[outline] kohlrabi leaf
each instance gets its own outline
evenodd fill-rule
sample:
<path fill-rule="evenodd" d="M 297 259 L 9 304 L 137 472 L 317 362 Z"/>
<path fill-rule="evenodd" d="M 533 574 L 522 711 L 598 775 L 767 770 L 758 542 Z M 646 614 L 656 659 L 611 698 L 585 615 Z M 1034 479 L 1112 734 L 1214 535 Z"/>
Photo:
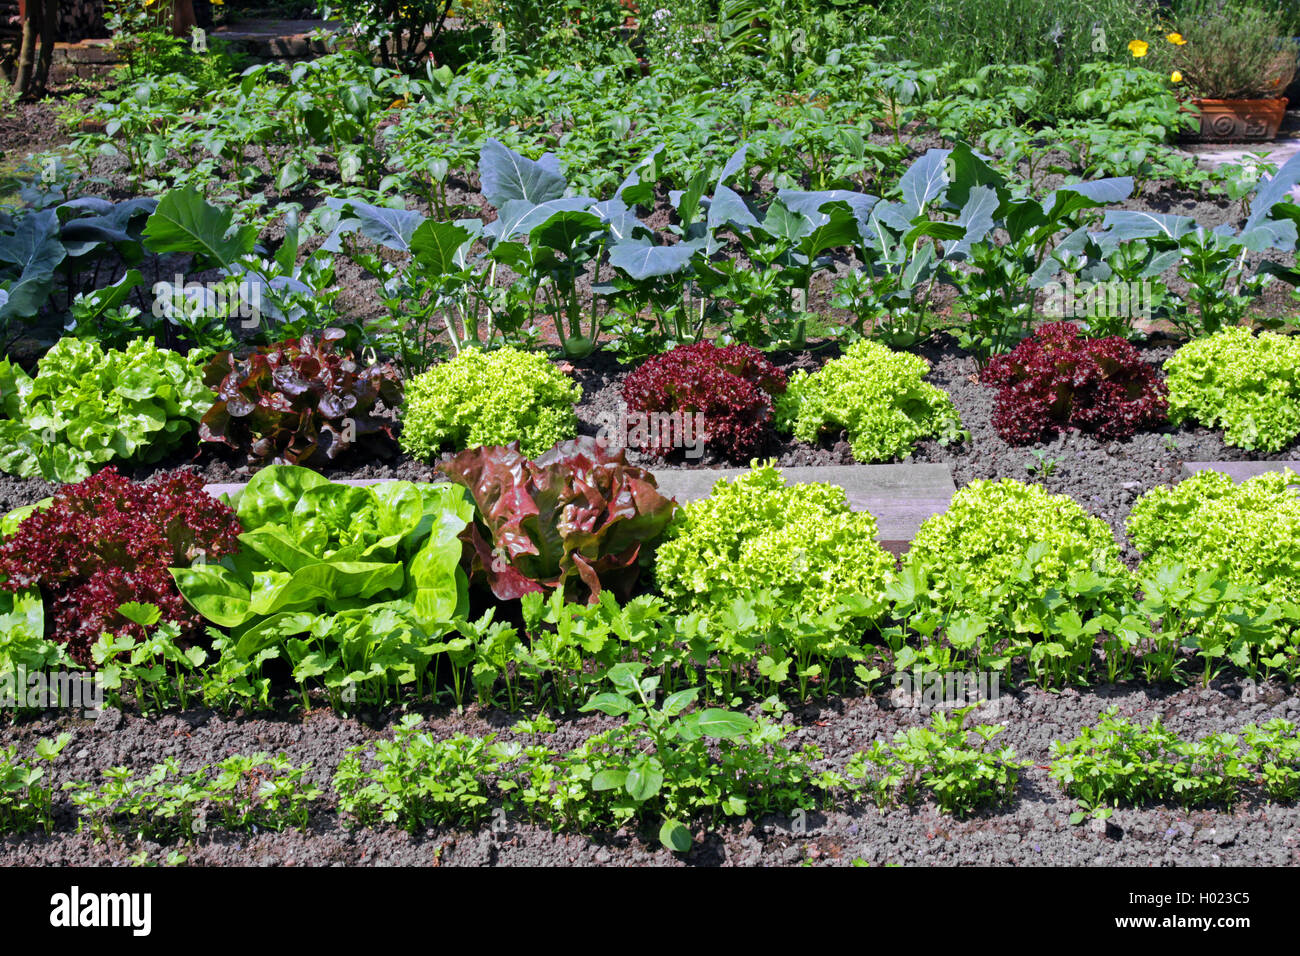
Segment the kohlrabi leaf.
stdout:
<path fill-rule="evenodd" d="M 232 230 L 234 210 L 229 207 L 223 209 L 208 203 L 197 189 L 187 186 L 169 192 L 162 197 L 147 223 L 144 232 L 144 243 L 149 250 L 156 253 L 186 253 L 194 256 L 207 266 L 217 265 L 228 268 L 240 257 L 253 251 L 257 235 L 256 227 L 248 224 Z"/>
<path fill-rule="evenodd" d="M 554 164 L 531 160 L 512 150 L 494 138 L 488 138 L 481 149 L 479 161 L 480 187 L 483 196 L 495 207 L 500 209 L 509 201 L 523 201 L 536 205 L 562 197 L 568 185 Z"/>

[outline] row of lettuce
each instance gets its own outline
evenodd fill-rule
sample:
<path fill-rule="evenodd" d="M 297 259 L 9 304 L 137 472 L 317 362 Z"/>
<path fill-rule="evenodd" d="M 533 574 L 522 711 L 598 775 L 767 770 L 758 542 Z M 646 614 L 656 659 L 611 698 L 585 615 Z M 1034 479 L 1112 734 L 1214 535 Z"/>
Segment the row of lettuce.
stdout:
<path fill-rule="evenodd" d="M 348 827 L 400 826 L 417 835 L 432 827 L 478 828 L 491 820 L 495 831 L 523 822 L 586 832 L 628 827 L 654 832 L 668 850 L 688 853 L 699 833 L 713 831 L 727 818 L 876 804 L 880 810 L 928 802 L 957 817 L 1000 809 L 1014 802 L 1021 773 L 1032 764 L 998 739 L 1005 726 L 967 723 L 967 713 L 942 713 L 841 760 L 830 760 L 816 744 L 788 745 L 789 728 L 722 709 L 693 709 L 695 694 L 680 692 L 656 704 L 656 679 L 624 665 L 615 678 L 616 691 L 594 697 L 587 708 L 622 717 L 624 722 L 591 735 L 573 750 L 557 751 L 546 742 L 556 725 L 543 717 L 514 726 L 506 739 L 458 734 L 438 740 L 415 713 L 398 722 L 391 738 L 349 748 L 327 782 L 311 763 L 295 765 L 286 754 L 236 754 L 187 772 L 173 756 L 141 773 L 123 765 L 103 771 L 98 782 L 67 779 L 57 789 L 47 775 L 72 737 L 39 741 L 32 756 L 20 756 L 15 746 L 0 750 L 0 833 L 55 829 L 56 794 L 66 793 L 78 825 L 99 840 L 199 841 L 209 830 L 306 830 L 332 812 Z M 1118 807 L 1164 804 L 1231 807 L 1242 801 L 1293 801 L 1300 790 L 1300 736 L 1294 723 L 1278 718 L 1195 740 L 1183 739 L 1156 719 L 1138 725 L 1111 708 L 1073 739 L 1052 742 L 1049 775 L 1077 805 L 1069 820 L 1105 820 Z M 168 862 L 185 861 L 175 849 Z"/>
<path fill-rule="evenodd" d="M 533 456 L 579 433 L 575 407 L 584 393 L 571 376 L 538 352 L 469 349 L 404 383 L 397 370 L 337 347 L 345 333 L 333 329 L 253 350 L 242 358 L 227 350 L 207 359 L 175 353 L 140 340 L 107 353 L 90 341 L 64 337 L 40 361 L 34 377 L 8 359 L 0 363 L 0 470 L 23 477 L 77 482 L 105 464 L 147 465 L 199 445 L 251 464 L 345 464 L 364 455 L 391 458 L 399 449 L 428 462 L 461 449 L 515 442 Z M 919 440 L 932 438 L 946 444 L 969 437 L 949 395 L 924 379 L 930 368 L 925 358 L 864 339 L 816 370 L 787 373 L 751 346 L 687 345 L 645 361 L 623 379 L 623 411 L 602 419 L 601 442 L 672 461 L 709 454 L 712 460 L 744 463 L 774 448 L 782 433 L 811 444 L 846 436 L 855 459 L 868 463 L 908 458 Z M 1234 327 L 1182 346 L 1159 372 L 1133 345 L 1117 337 L 1087 338 L 1072 323 L 1050 323 L 983 370 L 980 381 L 996 391 L 993 424 L 1003 440 L 1016 444 L 1040 442 L 1072 429 L 1111 439 L 1188 421 L 1222 429 L 1229 445 L 1277 453 L 1300 438 L 1300 338 Z"/>
<path fill-rule="evenodd" d="M 298 466 L 266 466 L 227 503 L 210 496 L 189 471 L 133 483 L 110 467 L 4 519 L 0 566 L 6 614 L 0 620 L 0 670 L 38 671 L 71 666 L 98 670 L 114 695 L 133 685 L 141 707 L 186 706 L 192 698 L 225 708 L 273 706 L 283 688 L 297 689 L 306 708 L 320 694 L 341 710 L 417 696 L 510 708 L 579 706 L 624 662 L 650 667 L 670 693 L 699 683 L 716 702 L 751 698 L 768 704 L 872 686 L 888 671 L 1002 671 L 1049 686 L 1129 679 L 1209 681 L 1227 670 L 1255 678 L 1300 676 L 1300 507 L 1292 472 L 1271 472 L 1239 484 L 1214 471 L 1150 490 L 1134 503 L 1127 533 L 1143 560 L 1135 572 L 1125 567 L 1110 527 L 1071 499 L 1015 480 L 974 481 L 956 494 L 948 510 L 925 521 L 900 564 L 878 544 L 876 518 L 850 509 L 843 488 L 819 483 L 787 485 L 774 466 L 760 464 L 685 507 L 659 494 L 653 475 L 585 436 L 530 458 L 515 445 L 470 448 L 441 465 L 449 482 L 345 485 Z"/>

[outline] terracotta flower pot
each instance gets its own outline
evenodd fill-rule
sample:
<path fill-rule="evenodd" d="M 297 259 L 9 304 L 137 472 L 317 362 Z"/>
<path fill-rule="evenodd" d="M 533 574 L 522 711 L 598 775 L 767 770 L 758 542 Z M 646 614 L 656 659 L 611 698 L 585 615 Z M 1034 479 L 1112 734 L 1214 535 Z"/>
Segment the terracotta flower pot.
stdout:
<path fill-rule="evenodd" d="M 1288 100 L 1282 96 L 1268 99 L 1235 100 L 1197 99 L 1193 101 L 1200 112 L 1200 132 L 1191 134 L 1191 138 L 1206 142 L 1254 142 L 1271 141 L 1276 137 L 1287 108 Z"/>

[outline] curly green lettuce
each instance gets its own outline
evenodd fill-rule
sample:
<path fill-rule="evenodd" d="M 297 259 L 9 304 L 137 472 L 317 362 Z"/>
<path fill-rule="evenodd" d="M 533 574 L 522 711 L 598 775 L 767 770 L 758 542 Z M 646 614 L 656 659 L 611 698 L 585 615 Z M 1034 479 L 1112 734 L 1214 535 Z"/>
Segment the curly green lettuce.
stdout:
<path fill-rule="evenodd" d="M 813 374 L 798 370 L 790 379 L 786 392 L 776 399 L 775 411 L 777 426 L 801 441 L 815 443 L 827 430 L 847 430 L 854 458 L 865 463 L 909 457 L 916 441 L 933 436 L 946 444 L 964 436 L 959 413 L 945 391 L 922 380 L 931 367 L 923 357 L 896 351 L 866 339 L 850 346 L 843 357 L 831 361 Z"/>
<path fill-rule="evenodd" d="M 1216 471 L 1202 471 L 1172 486 L 1157 486 L 1140 497 L 1134 504 L 1126 528 L 1135 548 L 1143 555 L 1144 569 L 1179 564 L 1193 574 L 1210 571 L 1226 576 L 1229 581 L 1259 592 L 1249 603 L 1257 613 L 1271 604 L 1300 603 L 1300 477 L 1290 470 L 1265 473 L 1236 485 L 1230 476 Z"/>
<path fill-rule="evenodd" d="M 577 433 L 575 406 L 581 397 L 581 387 L 541 355 L 507 347 L 487 352 L 471 347 L 450 360 L 434 366 L 408 383 L 400 443 L 414 457 L 431 458 L 443 449 L 458 450 L 483 446 L 506 445 L 517 440 L 524 455 L 533 458 Z"/>
<path fill-rule="evenodd" d="M 1278 452 L 1300 439 L 1300 338 L 1265 331 L 1255 336 L 1246 327 L 1233 327 L 1183 345 L 1165 364 L 1170 420 L 1177 425 L 1190 419 L 1212 428 L 1222 427 L 1226 443 L 1248 450 Z"/>
<path fill-rule="evenodd" d="M 957 492 L 947 510 L 924 521 L 904 559 L 903 574 L 916 576 L 934 596 L 937 604 L 992 619 L 1007 614 L 1020 630 L 1033 631 L 1036 626 L 1036 603 L 1051 589 L 1061 590 L 1073 576 L 1094 571 L 1107 580 L 1123 582 L 1129 574 L 1120 562 L 1118 545 L 1107 523 L 1089 514 L 1068 496 L 1050 494 L 1038 486 L 1007 479 L 997 481 L 975 480 Z"/>
<path fill-rule="evenodd" d="M 23 478 L 38 477 L 66 483 L 80 481 L 104 464 L 114 461 L 147 463 L 159 460 L 191 433 L 212 403 L 214 394 L 204 383 L 197 355 L 185 356 L 137 339 L 124 349 L 105 352 L 96 342 L 64 337 L 40 361 L 34 378 L 6 359 L 0 362 L 0 470 Z"/>
<path fill-rule="evenodd" d="M 871 513 L 851 511 L 843 488 L 831 484 L 805 483 L 787 486 L 777 468 L 761 464 L 732 481 L 719 480 L 710 496 L 685 505 L 656 552 L 656 580 L 664 595 L 686 610 L 725 609 L 733 600 L 752 598 L 757 592 L 767 591 L 793 616 L 824 611 L 846 597 L 859 596 L 878 601 L 892 575 L 895 559 L 876 542 L 877 524 Z"/>

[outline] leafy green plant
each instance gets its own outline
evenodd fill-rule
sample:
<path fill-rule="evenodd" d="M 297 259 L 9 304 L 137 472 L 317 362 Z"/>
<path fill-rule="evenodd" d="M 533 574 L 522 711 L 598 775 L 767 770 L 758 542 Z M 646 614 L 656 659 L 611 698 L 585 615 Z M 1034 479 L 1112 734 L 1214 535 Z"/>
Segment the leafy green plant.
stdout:
<path fill-rule="evenodd" d="M 524 456 L 535 457 L 576 432 L 577 423 L 573 408 L 581 396 L 581 388 L 543 356 L 507 347 L 486 353 L 470 347 L 457 356 L 426 371 L 408 383 L 400 441 L 406 451 L 416 457 L 432 457 L 448 445 L 456 450 L 518 442 Z"/>
<path fill-rule="evenodd" d="M 661 599 L 646 594 L 620 604 L 609 591 L 603 591 L 597 604 L 585 605 L 562 601 L 557 591 L 544 601 L 538 593 L 523 596 L 521 608 L 528 640 L 527 647 L 519 647 L 514 669 L 518 682 L 532 681 L 534 700 L 540 700 L 542 683 L 549 679 L 551 692 L 559 709 L 566 710 L 604 683 L 612 665 L 636 659 L 662 672 L 665 688 L 672 691 L 680 676 L 676 671 L 686 662 L 686 651 L 677 642 L 676 622 Z"/>
<path fill-rule="evenodd" d="M 959 490 L 946 511 L 925 520 L 903 561 L 903 579 L 910 579 L 910 591 L 927 593 L 936 605 L 995 621 L 1005 617 L 1014 633 L 1049 634 L 1063 593 L 1075 575 L 1096 576 L 1096 581 L 1081 585 L 1072 607 L 1081 618 L 1112 605 L 1124 592 L 1128 574 L 1120 563 L 1118 547 L 1109 527 L 1067 496 L 1049 494 L 1039 486 L 1008 479 L 993 481 L 980 479 Z M 1039 600 L 1054 593 L 1058 599 L 1045 606 Z"/>
<path fill-rule="evenodd" d="M 790 378 L 785 394 L 776 397 L 775 412 L 778 427 L 811 444 L 827 432 L 847 430 L 854 457 L 860 461 L 877 461 L 908 457 L 916 441 L 933 435 L 946 444 L 964 437 L 958 412 L 946 392 L 921 380 L 929 370 L 929 363 L 919 356 L 893 351 L 880 343 L 861 341 L 850 346 L 842 359 L 833 359 L 816 372 L 796 371 Z"/>
<path fill-rule="evenodd" d="M 756 722 L 741 713 L 713 708 L 692 710 L 699 688 L 683 689 L 656 703 L 659 676 L 642 677 L 645 665 L 625 662 L 612 668 L 607 677 L 615 690 L 593 696 L 583 709 L 625 718 L 621 727 L 588 740 L 578 758 L 589 773 L 589 799 L 617 822 L 659 813 L 661 843 L 670 850 L 685 852 L 692 843 L 687 823 L 700 809 L 731 816 L 797 806 L 810 775 L 810 762 L 820 756 L 813 747 L 796 754 L 776 745 L 782 734 L 776 726 Z M 718 741 L 719 759 L 712 758 L 706 740 Z"/>
<path fill-rule="evenodd" d="M 34 378 L 7 359 L 0 362 L 0 403 L 5 417 L 0 422 L 0 468 L 14 475 L 73 483 L 87 477 L 99 466 L 112 461 L 155 462 L 177 447 L 207 410 L 212 401 L 193 356 L 189 358 L 143 341 L 132 342 L 125 350 L 104 352 L 96 343 L 64 337 L 41 359 Z"/>
<path fill-rule="evenodd" d="M 46 638 L 45 630 L 44 600 L 38 588 L 33 587 L 14 592 L 0 589 L 0 677 L 20 670 L 30 673 L 74 664 L 64 646 Z"/>
<path fill-rule="evenodd" d="M 1075 257 L 1094 244 L 1110 256 L 1118 246 L 1142 241 L 1147 244 L 1149 259 L 1139 276 L 1150 279 L 1177 263 L 1179 276 L 1186 284 L 1186 291 L 1176 299 L 1166 317 L 1191 337 L 1211 335 L 1244 322 L 1250 305 L 1275 275 L 1295 283 L 1295 270 L 1266 260 L 1253 267 L 1251 261 L 1273 249 L 1288 255 L 1294 252 L 1297 240 L 1296 218 L 1300 215 L 1288 192 L 1300 179 L 1300 157 L 1291 157 L 1272 177 L 1258 179 L 1254 189 L 1238 196 L 1251 210 L 1239 230 L 1226 225 L 1212 229 L 1187 216 L 1129 210 L 1111 210 L 1103 216 L 1103 232 L 1087 236 L 1073 236 L 1062 242 L 1052 254 L 1059 259 L 1063 251 Z"/>
<path fill-rule="evenodd" d="M 898 181 L 899 201 L 876 202 L 874 197 L 843 196 L 838 193 L 812 194 L 825 218 L 828 199 L 837 207 L 847 202 L 858 224 L 850 235 L 863 268 L 848 275 L 837 284 L 835 304 L 854 313 L 853 334 L 869 334 L 896 348 L 911 348 L 934 334 L 933 296 L 938 283 L 953 283 L 958 264 L 986 243 L 1001 197 L 992 184 L 1001 179 L 964 144 L 955 149 L 930 149 L 907 168 Z M 950 219 L 944 209 L 955 206 L 958 216 Z"/>
<path fill-rule="evenodd" d="M 962 218 L 986 217 L 1007 236 L 1005 241 L 996 241 L 992 229 L 967 248 L 967 260 L 971 270 L 960 279 L 960 301 L 971 317 L 953 331 L 958 344 L 974 353 L 981 366 L 993 355 L 1010 350 L 1031 333 L 1036 295 L 1089 240 L 1088 225 L 1098 207 L 1129 198 L 1135 185 L 1131 177 L 1106 178 L 1063 186 L 1039 199 L 1013 190 L 1010 181 L 966 148 L 954 149 L 948 161 L 953 168 L 954 186 L 949 187 L 949 195 L 969 194 Z M 1098 278 L 1109 278 L 1110 265 L 1097 267 Z"/>
<path fill-rule="evenodd" d="M 1025 467 L 1027 471 L 1040 477 L 1049 477 L 1054 474 L 1059 463 L 1059 459 L 1049 456 L 1043 449 L 1031 449 L 1032 458 L 1026 462 Z"/>
<path fill-rule="evenodd" d="M 628 463 L 622 448 L 610 453 L 594 438 L 586 436 L 559 443 L 532 461 L 515 444 L 468 449 L 439 466 L 453 482 L 466 488 L 476 505 L 476 519 L 465 535 L 473 548 L 473 574 L 484 577 L 499 600 L 512 600 L 532 592 L 558 591 L 570 600 L 596 601 L 604 588 L 612 588 L 621 599 L 630 597 L 642 567 L 650 563 L 655 543 L 675 513 L 675 503 L 659 494 L 653 475 Z"/>
<path fill-rule="evenodd" d="M 1126 526 L 1130 537 L 1144 559 L 1143 568 L 1160 602 L 1159 610 L 1169 625 L 1171 614 L 1187 619 L 1187 639 L 1205 660 L 1207 683 L 1213 662 L 1222 657 L 1249 671 L 1281 669 L 1290 676 L 1300 672 L 1300 551 L 1292 532 L 1300 518 L 1300 500 L 1295 493 L 1296 475 L 1289 471 L 1267 473 L 1237 484 L 1226 474 L 1205 470 L 1172 486 L 1158 486 L 1136 500 Z"/>
<path fill-rule="evenodd" d="M 200 189 L 190 185 L 168 191 L 158 201 L 143 229 L 143 244 L 152 253 L 189 255 L 190 272 L 216 270 L 222 295 L 208 283 L 199 295 L 168 282 L 155 285 L 155 307 L 193 343 L 208 353 L 234 348 L 235 341 L 231 327 L 235 318 L 246 329 L 260 328 L 261 341 L 280 342 L 295 328 L 313 331 L 330 326 L 337 317 L 333 305 L 335 295 L 326 288 L 334 279 L 332 263 L 324 247 L 297 263 L 300 237 L 296 207 L 286 211 L 284 221 L 285 236 L 273 258 L 264 258 L 258 243 L 258 225 L 248 222 L 236 223 L 234 209 L 208 203 Z"/>
<path fill-rule="evenodd" d="M 495 742 L 494 734 L 481 739 L 460 734 L 440 740 L 419 729 L 423 720 L 418 714 L 409 714 L 395 727 L 392 739 L 350 748 L 334 775 L 333 786 L 339 798 L 339 810 L 365 827 L 383 823 L 397 824 L 414 833 L 429 825 L 471 827 L 480 824 L 489 814 L 490 781 L 518 752 Z"/>
<path fill-rule="evenodd" d="M 1300 794 L 1300 736 L 1294 723 L 1275 717 L 1261 727 L 1252 723 L 1242 728 L 1241 734 L 1248 750 L 1247 760 L 1261 775 L 1264 792 L 1273 800 L 1292 801 Z"/>
<path fill-rule="evenodd" d="M 396 685 L 412 684 L 421 689 L 439 638 L 453 630 L 468 607 L 467 580 L 460 566 L 460 535 L 474 512 L 460 488 L 451 485 L 390 482 L 364 487 L 335 484 L 306 468 L 272 465 L 258 472 L 232 501 L 244 530 L 239 553 L 220 562 L 171 569 L 181 594 L 209 621 L 232 631 L 226 653 L 247 663 L 274 649 L 290 664 L 306 703 L 308 682 L 319 678 L 337 707 L 347 694 L 382 702 Z"/>
<path fill-rule="evenodd" d="M 140 197 L 117 203 L 93 195 L 76 195 L 86 185 L 74 176 L 66 180 L 61 160 L 52 158 L 37 178 L 19 187 L 23 206 L 12 215 L 0 212 L 0 337 L 10 341 L 15 323 L 29 324 L 47 312 L 60 315 L 54 296 L 61 286 L 66 295 L 65 308 L 77 312 L 73 305 L 80 297 L 83 303 L 76 321 L 84 333 L 94 326 L 93 314 L 119 304 L 143 279 L 133 267 L 144 255 L 141 239 L 143 220 L 157 205 L 153 198 Z M 105 269 L 116 275 L 122 270 L 117 281 L 101 287 L 100 278 Z M 144 321 L 138 331 L 147 333 L 150 324 Z"/>
<path fill-rule="evenodd" d="M 522 318 L 503 307 L 504 296 L 493 285 L 496 270 L 471 257 L 471 251 L 483 234 L 483 223 L 473 219 L 444 222 L 422 217 L 418 212 L 332 197 L 325 203 L 341 217 L 320 251 L 340 249 L 380 282 L 379 297 L 388 314 L 374 324 L 371 333 L 378 347 L 397 361 L 409 377 L 426 369 L 446 350 L 441 338 L 443 334 L 455 355 L 469 348 L 489 348 L 505 340 L 517 341 Z M 384 249 L 410 257 L 406 260 L 364 248 L 349 235 L 354 232 Z"/>
<path fill-rule="evenodd" d="M 172 756 L 140 775 L 125 765 L 102 770 L 100 783 L 71 782 L 64 785 L 79 813 L 79 828 L 87 826 L 98 840 L 110 834 L 161 841 L 193 839 L 212 826 L 247 831 L 306 828 L 313 805 L 322 797 L 322 790 L 307 780 L 312 764 L 293 765 L 286 755 L 261 753 L 234 756 L 185 774 Z"/>
<path fill-rule="evenodd" d="M 1236 734 L 1212 734 L 1194 742 L 1184 741 L 1165 727 L 1157 715 L 1147 725 L 1134 724 L 1113 707 L 1103 713 L 1095 726 L 1084 727 L 1078 736 L 1068 741 L 1053 741 L 1050 776 L 1100 820 L 1111 815 L 1105 804 L 1139 805 L 1150 802 L 1176 802 L 1186 807 L 1217 803 L 1232 805 L 1239 798 L 1241 789 L 1255 777 Z M 1080 810 L 1071 815 L 1071 822 L 1079 823 L 1088 813 Z"/>
<path fill-rule="evenodd" d="M 181 641 L 181 627 L 174 622 L 160 622 L 161 613 L 157 605 L 132 603 L 119 607 L 119 613 L 142 628 L 151 629 L 142 640 L 127 632 L 116 635 L 105 633 L 91 648 L 91 654 L 104 688 L 120 708 L 120 692 L 126 680 L 133 681 L 137 702 L 143 712 L 151 701 L 153 710 L 160 712 L 173 704 L 181 710 L 186 709 L 190 696 L 200 685 L 198 670 L 208 658 L 205 649 Z"/>
<path fill-rule="evenodd" d="M 722 611 L 735 599 L 770 591 L 787 613 L 825 611 L 850 595 L 879 598 L 888 579 L 893 559 L 876 543 L 877 523 L 869 513 L 851 511 L 842 488 L 817 482 L 788 485 L 772 464 L 761 464 L 732 481 L 718 480 L 709 496 L 685 505 L 670 528 L 656 555 L 656 580 L 664 595 L 684 610 Z"/>
<path fill-rule="evenodd" d="M 47 771 L 38 761 L 48 764 L 55 760 L 71 740 L 71 734 L 63 733 L 56 738 L 39 740 L 34 749 L 34 759 L 19 759 L 17 746 L 0 747 L 0 833 L 20 833 L 39 827 L 48 832 L 53 828 L 52 803 L 53 788 L 41 785 Z"/>
<path fill-rule="evenodd" d="M 825 692 L 832 684 L 831 665 L 838 661 L 850 662 L 854 677 L 871 680 L 861 642 L 861 628 L 882 614 L 884 592 L 892 576 L 893 557 L 876 543 L 876 521 L 869 513 L 851 511 L 842 489 L 830 484 L 804 483 L 787 486 L 776 468 L 767 463 L 731 481 L 719 480 L 710 496 L 685 505 L 657 551 L 655 573 L 659 589 L 682 616 L 676 624 L 695 664 L 704 668 L 709 687 L 725 701 L 732 701 L 741 683 L 773 694 L 793 680 L 803 700 L 814 682 Z"/>
<path fill-rule="evenodd" d="M 845 777 L 852 789 L 866 792 L 882 808 L 898 804 L 915 804 L 927 790 L 942 812 L 965 817 L 984 808 L 1005 804 L 1013 798 L 1020 771 L 1033 762 L 1017 760 L 1013 747 L 995 748 L 993 741 L 1006 727 L 982 724 L 968 730 L 964 725 L 969 708 L 961 708 L 950 715 L 934 713 L 930 727 L 915 727 L 897 732 L 891 745 L 877 739 L 870 749 L 855 754 L 845 767 Z M 969 743 L 972 729 L 980 742 L 974 747 Z"/>
<path fill-rule="evenodd" d="M 1264 331 L 1255 336 L 1246 328 L 1226 328 L 1208 337 L 1184 344 L 1164 365 L 1169 393 L 1169 417 L 1175 424 L 1194 419 L 1208 427 L 1223 427 L 1225 442 L 1249 450 L 1280 451 L 1300 438 L 1300 338 Z"/>

